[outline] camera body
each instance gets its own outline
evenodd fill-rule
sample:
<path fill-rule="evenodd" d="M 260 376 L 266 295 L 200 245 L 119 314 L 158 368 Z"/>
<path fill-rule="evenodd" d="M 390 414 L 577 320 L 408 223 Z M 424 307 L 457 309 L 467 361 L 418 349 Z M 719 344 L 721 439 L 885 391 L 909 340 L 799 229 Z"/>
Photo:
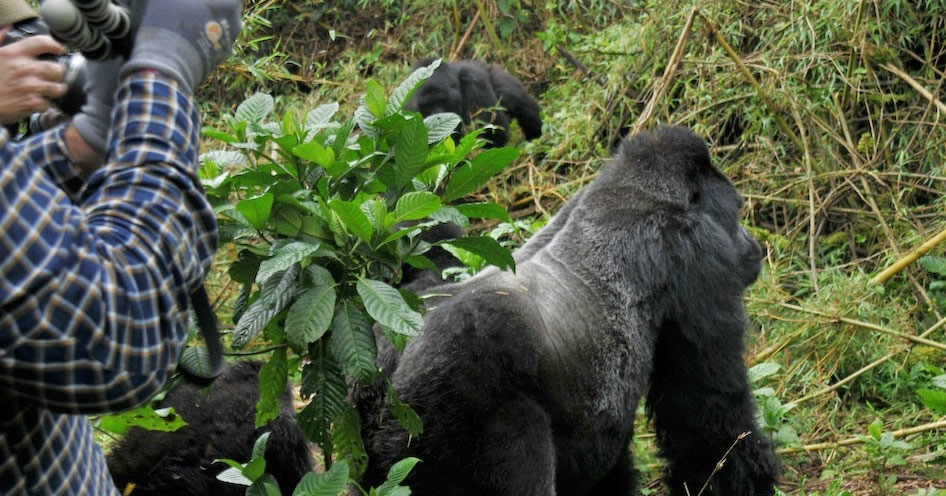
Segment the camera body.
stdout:
<path fill-rule="evenodd" d="M 66 67 L 64 82 L 67 86 L 67 92 L 61 97 L 52 101 L 60 111 L 68 115 L 73 115 L 78 112 L 85 103 L 86 99 L 84 88 L 86 78 L 85 59 L 80 53 L 73 53 L 59 56 L 45 55 L 40 58 L 60 63 Z M 19 22 L 11 28 L 4 39 L 0 41 L 0 45 L 7 45 L 37 35 L 47 35 L 51 33 L 41 18 L 37 17 Z"/>

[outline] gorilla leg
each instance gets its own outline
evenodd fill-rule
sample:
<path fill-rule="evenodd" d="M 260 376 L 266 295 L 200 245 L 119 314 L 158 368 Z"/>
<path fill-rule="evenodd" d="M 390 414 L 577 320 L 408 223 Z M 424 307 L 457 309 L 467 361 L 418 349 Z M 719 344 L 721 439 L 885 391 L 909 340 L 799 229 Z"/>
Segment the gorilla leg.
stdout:
<path fill-rule="evenodd" d="M 588 494 L 591 496 L 636 496 L 638 494 L 638 474 L 633 466 L 630 448 L 632 436 L 630 434 L 624 444 L 628 449 L 622 451 L 617 461 L 609 473 Z"/>
<path fill-rule="evenodd" d="M 667 481 L 673 495 L 697 494 L 708 479 L 707 496 L 767 496 L 774 493 L 777 470 L 777 462 L 769 441 L 755 424 L 754 407 L 742 358 L 741 334 L 731 343 L 720 337 L 710 342 L 694 343 L 684 337 L 684 332 L 676 325 L 666 325 L 661 331 L 652 383 L 647 399 L 649 412 L 654 418 L 660 452 L 668 461 Z M 725 456 L 727 461 L 718 472 L 710 477 L 717 463 Z M 749 436 L 736 442 L 743 432 L 751 432 Z M 735 443 L 732 452 L 724 454 Z"/>
<path fill-rule="evenodd" d="M 535 139 L 542 134 L 542 122 L 540 114 L 540 106 L 527 92 L 520 81 L 501 68 L 491 65 L 488 70 L 493 88 L 500 100 L 500 104 L 507 109 L 508 113 L 517 120 L 527 140 Z"/>

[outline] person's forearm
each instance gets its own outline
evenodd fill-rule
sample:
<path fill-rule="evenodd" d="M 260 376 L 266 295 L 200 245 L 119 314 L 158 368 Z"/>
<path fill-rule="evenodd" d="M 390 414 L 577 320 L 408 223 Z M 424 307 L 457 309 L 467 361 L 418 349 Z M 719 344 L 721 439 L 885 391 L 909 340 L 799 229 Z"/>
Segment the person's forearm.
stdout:
<path fill-rule="evenodd" d="M 124 81 L 118 97 L 107 165 L 91 176 L 81 205 L 72 204 L 30 160 L 11 161 L 8 147 L 0 145 L 0 160 L 5 164 L 0 179 L 0 222 L 13 228 L 1 233 L 0 260 L 7 261 L 0 278 L 0 388 L 56 411 L 90 413 L 131 407 L 146 401 L 161 385 L 175 364 L 186 335 L 186 310 L 189 291 L 201 282 L 216 247 L 216 226 L 213 212 L 199 188 L 195 172 L 199 139 L 199 121 L 193 100 L 177 90 L 177 83 L 155 74 L 134 74 Z M 71 154 L 78 151 L 72 146 L 68 129 L 61 134 Z"/>

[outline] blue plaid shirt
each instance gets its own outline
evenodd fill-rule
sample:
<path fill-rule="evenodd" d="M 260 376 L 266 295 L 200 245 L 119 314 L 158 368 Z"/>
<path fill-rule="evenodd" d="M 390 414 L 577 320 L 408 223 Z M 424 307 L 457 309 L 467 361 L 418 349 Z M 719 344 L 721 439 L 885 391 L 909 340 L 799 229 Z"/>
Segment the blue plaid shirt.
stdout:
<path fill-rule="evenodd" d="M 95 172 L 86 184 L 65 155 L 64 126 L 17 144 L 0 128 L 0 411 L 0 493 L 4 495 L 116 495 L 116 491 L 85 414 L 119 411 L 141 405 L 160 389 L 174 367 L 186 337 L 188 297 L 209 268 L 217 241 L 215 216 L 200 189 L 195 174 L 199 142 L 199 119 L 193 99 L 178 90 L 176 83 L 159 75 L 141 73 L 125 78 L 117 97 L 105 167 Z"/>

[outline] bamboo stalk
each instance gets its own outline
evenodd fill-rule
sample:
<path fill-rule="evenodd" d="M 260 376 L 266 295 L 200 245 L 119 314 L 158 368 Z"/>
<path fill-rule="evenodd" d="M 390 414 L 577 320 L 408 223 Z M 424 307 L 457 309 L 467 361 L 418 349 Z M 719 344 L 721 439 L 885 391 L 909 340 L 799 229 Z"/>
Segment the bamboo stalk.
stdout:
<path fill-rule="evenodd" d="M 845 439 L 840 441 L 817 443 L 796 447 L 777 449 L 776 454 L 786 454 L 834 449 L 845 446 L 860 444 L 864 443 L 868 438 L 865 436 Z M 897 430 L 891 433 L 895 439 L 936 429 L 946 428 L 946 418 L 939 421 L 909 428 Z"/>
<path fill-rule="evenodd" d="M 889 63 L 887 63 L 880 66 L 899 77 L 912 87 L 925 98 L 935 105 L 940 112 L 946 113 L 946 105 L 918 82 L 901 69 Z"/>
<path fill-rule="evenodd" d="M 898 355 L 903 351 L 900 350 L 891 352 L 856 371 L 843 379 L 832 385 L 799 398 L 790 402 L 792 404 L 799 404 L 823 395 L 835 391 Z M 946 325 L 946 318 L 944 318 L 919 335 L 920 338 L 926 338 L 934 332 Z"/>
<path fill-rule="evenodd" d="M 946 230 L 943 231 L 903 257 L 892 265 L 870 280 L 871 284 L 882 284 L 901 271 L 913 263 L 922 256 L 934 248 L 946 241 Z"/>
<path fill-rule="evenodd" d="M 653 116 L 657 105 L 662 99 L 680 63 L 687 42 L 692 31 L 692 26 L 695 18 L 698 13 L 698 8 L 694 7 L 690 12 L 680 35 L 669 62 L 662 76 L 655 85 L 654 93 L 651 97 L 641 115 L 639 116 L 630 133 L 632 135 L 637 133 L 646 126 Z"/>
<path fill-rule="evenodd" d="M 760 84 L 745 65 L 739 56 L 718 30 L 714 23 L 701 14 L 700 16 L 717 41 L 723 48 L 749 83 L 754 87 L 760 99 L 769 110 L 777 124 L 783 133 L 787 135 L 800 151 L 804 148 L 799 138 L 791 129 L 781 116 L 778 108 L 763 89 Z"/>
<path fill-rule="evenodd" d="M 872 330 L 886 334 L 919 344 L 940 349 L 946 351 L 946 344 L 939 343 L 922 337 L 904 333 L 890 329 L 874 324 L 845 317 L 838 316 L 812 309 L 802 307 L 782 302 L 781 306 L 792 310 L 799 311 L 828 318 L 835 321 L 849 324 L 854 326 Z"/>

